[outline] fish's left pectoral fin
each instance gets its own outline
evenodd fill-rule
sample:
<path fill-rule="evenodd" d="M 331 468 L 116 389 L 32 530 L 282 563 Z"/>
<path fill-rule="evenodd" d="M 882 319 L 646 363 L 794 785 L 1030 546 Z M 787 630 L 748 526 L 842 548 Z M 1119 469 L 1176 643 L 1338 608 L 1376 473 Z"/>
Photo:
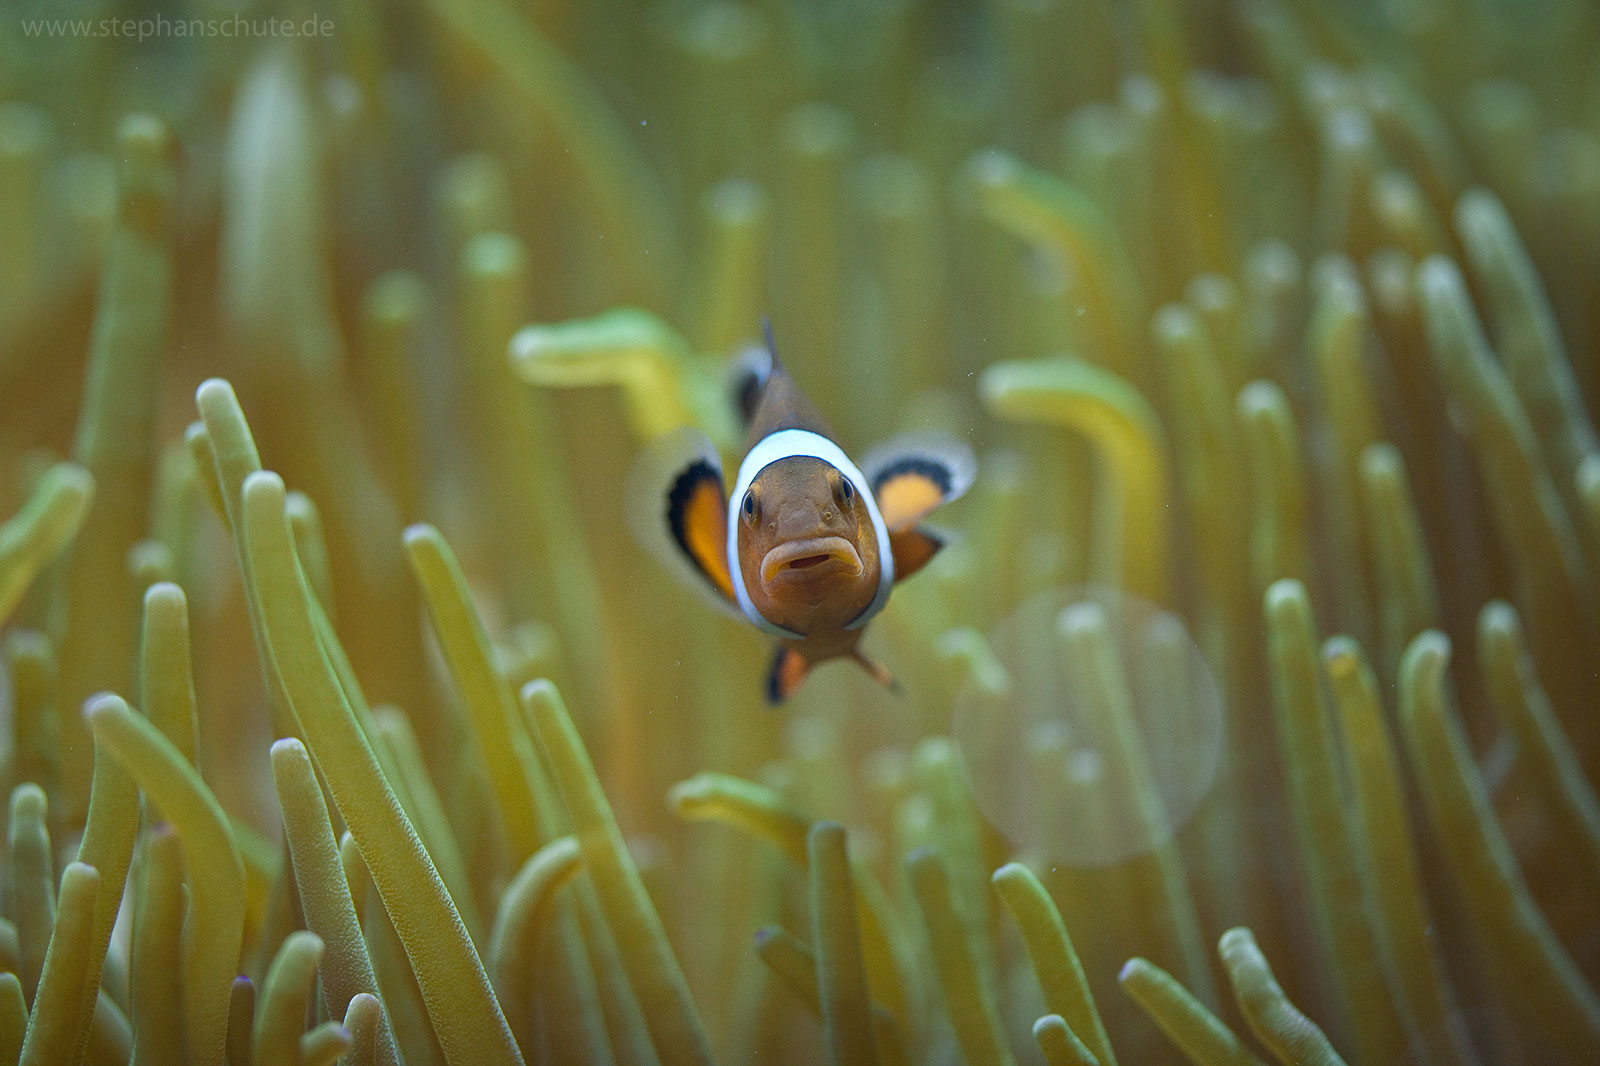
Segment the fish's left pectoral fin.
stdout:
<path fill-rule="evenodd" d="M 787 701 L 799 687 L 810 670 L 810 663 L 798 651 L 780 645 L 775 655 L 766 681 L 766 694 L 769 705 L 776 705 Z"/>
<path fill-rule="evenodd" d="M 947 536 L 925 528 L 919 527 L 889 534 L 889 540 L 894 566 L 894 578 L 897 583 L 922 569 L 948 541 Z"/>
<path fill-rule="evenodd" d="M 895 438 L 870 452 L 861 464 L 885 523 L 892 534 L 907 531 L 935 508 L 960 496 L 970 487 L 976 471 L 976 461 L 970 448 L 964 443 L 944 435 L 917 433 Z"/>
<path fill-rule="evenodd" d="M 734 594 L 726 558 L 727 528 L 726 499 L 719 456 L 708 438 L 697 430 L 686 428 L 669 433 L 651 442 L 637 460 L 626 485 L 627 509 L 636 537 L 670 569 L 688 583 L 705 592 L 720 606 L 735 612 Z"/>

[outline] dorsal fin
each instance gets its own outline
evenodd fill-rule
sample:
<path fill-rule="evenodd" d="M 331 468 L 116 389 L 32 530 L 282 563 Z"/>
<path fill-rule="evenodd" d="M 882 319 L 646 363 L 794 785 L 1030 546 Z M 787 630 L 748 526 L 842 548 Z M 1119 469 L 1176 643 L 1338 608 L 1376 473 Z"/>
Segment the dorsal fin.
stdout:
<path fill-rule="evenodd" d="M 753 419 L 773 367 L 773 358 L 769 348 L 753 344 L 744 348 L 735 359 L 728 372 L 728 392 L 735 410 L 738 414 L 741 428 L 748 430 Z"/>
<path fill-rule="evenodd" d="M 746 448 L 774 432 L 786 429 L 803 429 L 833 438 L 834 434 L 813 404 L 799 389 L 778 357 L 769 320 L 763 318 L 765 349 L 755 349 L 741 357 L 734 374 L 735 401 L 743 417 L 747 432 Z"/>

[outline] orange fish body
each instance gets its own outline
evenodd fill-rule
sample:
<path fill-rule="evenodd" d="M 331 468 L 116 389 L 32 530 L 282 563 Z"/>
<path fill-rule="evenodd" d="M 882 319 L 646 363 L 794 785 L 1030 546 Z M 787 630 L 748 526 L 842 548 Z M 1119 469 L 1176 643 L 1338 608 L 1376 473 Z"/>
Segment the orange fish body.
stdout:
<path fill-rule="evenodd" d="M 666 543 L 722 600 L 781 643 L 767 685 L 770 701 L 786 700 L 815 664 L 837 657 L 852 657 L 882 683 L 894 685 L 888 670 L 864 658 L 857 648 L 867 622 L 883 608 L 894 585 L 933 558 L 944 539 L 915 525 L 931 508 L 964 492 L 972 477 L 971 452 L 958 443 L 923 436 L 878 450 L 859 468 L 837 444 L 820 415 L 776 359 L 769 334 L 767 349 L 754 351 L 741 365 L 735 392 L 748 425 L 746 449 L 731 493 L 725 493 L 716 453 L 700 433 L 685 432 L 662 444 L 666 459 L 653 465 L 671 472 L 665 512 Z"/>

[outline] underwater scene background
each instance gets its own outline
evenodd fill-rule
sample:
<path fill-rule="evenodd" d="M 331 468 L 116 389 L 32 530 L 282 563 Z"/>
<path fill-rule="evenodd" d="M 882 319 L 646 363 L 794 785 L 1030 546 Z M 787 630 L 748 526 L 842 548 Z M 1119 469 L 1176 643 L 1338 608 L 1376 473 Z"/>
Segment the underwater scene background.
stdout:
<path fill-rule="evenodd" d="M 802 1064 L 1537 1064 L 1600 1061 L 1600 444 L 1600 8 L 1583 0 L 1133 0 L 749 0 L 329 0 L 327 5 L 14 0 L 0 9 L 0 517 L 0 686 L 9 813 L 0 895 L 0 1064 Z M 864 645 L 901 679 L 898 697 L 847 664 L 822 667 L 784 707 L 764 706 L 767 640 L 682 590 L 635 541 L 634 455 L 659 434 L 696 424 L 738 460 L 724 369 L 769 313 L 787 366 L 854 454 L 899 430 L 944 430 L 978 449 L 977 483 L 941 520 L 957 539 L 895 594 Z"/>

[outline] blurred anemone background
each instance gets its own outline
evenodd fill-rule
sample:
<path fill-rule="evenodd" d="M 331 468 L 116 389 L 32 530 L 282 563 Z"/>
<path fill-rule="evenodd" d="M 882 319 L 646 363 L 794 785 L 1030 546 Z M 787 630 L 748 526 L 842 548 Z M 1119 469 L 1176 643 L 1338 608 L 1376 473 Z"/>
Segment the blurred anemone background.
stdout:
<path fill-rule="evenodd" d="M 1600 9 L 1585 0 L 1133 0 L 663 0 L 336 0 L 18 3 L 0 13 L 0 516 L 0 686 L 9 817 L 0 893 L 0 1064 L 660 1064 L 1524 1064 L 1600 1061 L 1600 452 L 1590 415 L 1600 401 Z M 980 477 L 943 521 L 961 537 L 895 596 L 866 639 L 907 688 L 898 698 L 846 666 L 822 668 L 788 707 L 764 709 L 765 640 L 672 584 L 628 532 L 655 501 L 625 491 L 632 458 L 651 437 L 694 423 L 737 459 L 723 369 L 769 312 L 785 361 L 855 454 L 896 430 L 939 429 L 973 441 Z"/>

